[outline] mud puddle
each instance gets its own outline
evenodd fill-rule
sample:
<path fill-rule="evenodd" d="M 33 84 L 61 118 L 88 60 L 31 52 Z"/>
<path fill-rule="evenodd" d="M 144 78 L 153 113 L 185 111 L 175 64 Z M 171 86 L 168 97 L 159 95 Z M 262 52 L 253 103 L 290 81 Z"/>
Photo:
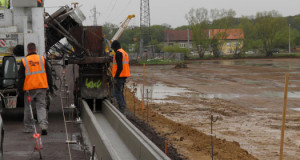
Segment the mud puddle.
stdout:
<path fill-rule="evenodd" d="M 263 95 L 269 97 L 273 97 L 282 98 L 284 97 L 284 93 L 282 92 L 264 92 Z M 295 98 L 299 99 L 300 97 L 300 92 L 288 92 L 288 98 Z"/>
<path fill-rule="evenodd" d="M 300 108 L 290 108 L 290 110 L 296 111 L 300 111 Z"/>
<path fill-rule="evenodd" d="M 166 100 L 170 97 L 172 97 L 181 96 L 191 92 L 191 91 L 188 90 L 184 88 L 176 87 L 171 87 L 166 85 L 162 83 L 156 83 L 152 85 L 145 85 L 144 88 L 144 99 L 147 100 L 149 99 L 149 102 L 154 103 L 173 103 L 180 104 L 180 102 L 172 100 Z M 140 100 L 142 100 L 143 94 L 143 84 L 137 84 L 130 81 L 130 82 L 127 83 L 127 87 L 131 89 L 132 90 L 136 89 L 136 93 L 135 96 Z"/>

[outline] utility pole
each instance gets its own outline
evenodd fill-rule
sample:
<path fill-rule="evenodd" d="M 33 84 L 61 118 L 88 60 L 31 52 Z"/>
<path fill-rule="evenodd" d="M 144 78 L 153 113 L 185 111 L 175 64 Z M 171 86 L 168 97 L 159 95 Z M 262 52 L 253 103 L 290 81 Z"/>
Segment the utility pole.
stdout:
<path fill-rule="evenodd" d="M 290 28 L 291 24 L 289 24 L 289 53 L 291 53 L 291 49 L 290 38 L 291 38 L 290 33 Z"/>
<path fill-rule="evenodd" d="M 96 7 L 95 5 L 91 11 L 93 16 L 92 15 L 93 19 L 93 26 L 97 26 L 97 16 L 99 15 L 100 17 L 100 12 L 97 12 Z"/>
<path fill-rule="evenodd" d="M 187 33 L 188 43 L 188 47 L 186 48 L 190 49 L 190 38 L 189 29 L 187 29 Z"/>
<path fill-rule="evenodd" d="M 151 41 L 150 34 L 150 11 L 149 0 L 141 0 L 140 3 L 140 46 L 139 55 L 142 59 L 143 56 L 144 50 L 144 45 L 150 41 Z"/>

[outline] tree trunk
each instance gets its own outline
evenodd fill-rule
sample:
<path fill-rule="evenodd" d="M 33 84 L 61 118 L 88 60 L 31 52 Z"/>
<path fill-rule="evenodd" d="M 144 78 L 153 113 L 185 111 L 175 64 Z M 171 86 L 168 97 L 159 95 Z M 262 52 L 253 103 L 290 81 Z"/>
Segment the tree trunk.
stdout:
<path fill-rule="evenodd" d="M 273 52 L 271 51 L 267 51 L 267 57 L 272 57 L 273 56 Z"/>

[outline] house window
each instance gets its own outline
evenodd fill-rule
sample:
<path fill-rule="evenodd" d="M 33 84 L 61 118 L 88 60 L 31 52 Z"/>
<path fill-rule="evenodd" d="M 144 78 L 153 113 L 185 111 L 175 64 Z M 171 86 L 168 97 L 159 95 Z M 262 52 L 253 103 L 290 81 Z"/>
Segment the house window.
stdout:
<path fill-rule="evenodd" d="M 240 46 L 240 43 L 238 42 L 234 42 L 235 47 L 236 46 Z"/>
<path fill-rule="evenodd" d="M 184 43 L 180 43 L 179 46 L 181 48 L 186 48 L 186 44 Z"/>
<path fill-rule="evenodd" d="M 228 51 L 226 52 L 230 54 L 231 52 L 231 50 L 226 50 Z"/>
<path fill-rule="evenodd" d="M 132 52 L 135 50 L 135 44 L 129 44 L 129 51 Z"/>
<path fill-rule="evenodd" d="M 231 46 L 232 44 L 229 42 L 227 42 L 227 46 Z"/>

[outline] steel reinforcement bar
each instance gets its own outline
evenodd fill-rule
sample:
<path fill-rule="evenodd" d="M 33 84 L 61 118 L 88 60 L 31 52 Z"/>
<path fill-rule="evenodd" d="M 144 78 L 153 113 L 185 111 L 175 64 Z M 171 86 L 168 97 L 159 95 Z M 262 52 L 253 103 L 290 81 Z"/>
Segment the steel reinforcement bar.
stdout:
<path fill-rule="evenodd" d="M 90 141 L 91 145 L 95 145 L 95 151 L 98 159 L 107 160 L 111 159 L 114 160 L 171 160 L 140 131 L 122 114 L 107 100 L 102 101 L 101 111 L 93 113 L 87 103 L 83 99 L 82 104 L 82 119 Z"/>

